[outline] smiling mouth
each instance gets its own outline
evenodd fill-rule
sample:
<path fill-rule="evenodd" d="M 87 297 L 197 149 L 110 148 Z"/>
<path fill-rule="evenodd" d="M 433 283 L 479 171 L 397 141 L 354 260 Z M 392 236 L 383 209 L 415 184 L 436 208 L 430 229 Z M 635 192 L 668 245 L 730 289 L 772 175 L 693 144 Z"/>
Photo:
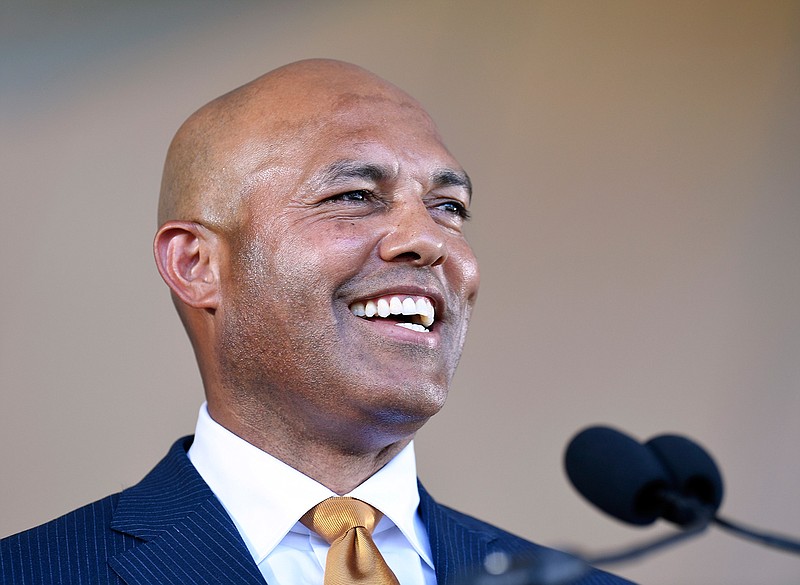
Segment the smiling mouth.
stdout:
<path fill-rule="evenodd" d="M 397 326 L 419 332 L 428 333 L 435 320 L 435 313 L 433 304 L 428 297 L 404 295 L 387 295 L 363 301 L 357 301 L 350 305 L 350 310 L 355 316 L 369 320 L 383 319 L 394 321 Z"/>

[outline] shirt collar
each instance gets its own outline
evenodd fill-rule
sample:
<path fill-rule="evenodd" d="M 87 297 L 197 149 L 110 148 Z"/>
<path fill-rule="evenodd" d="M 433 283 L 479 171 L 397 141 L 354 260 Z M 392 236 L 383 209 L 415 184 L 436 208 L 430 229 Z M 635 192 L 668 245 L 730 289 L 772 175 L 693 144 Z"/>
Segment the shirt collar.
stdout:
<path fill-rule="evenodd" d="M 421 519 L 417 512 L 420 500 L 417 479 L 414 447 L 412 441 L 386 465 L 347 495 L 364 501 L 383 512 L 384 517 L 374 531 L 379 532 L 391 527 L 392 523 L 400 530 L 408 541 L 428 565 L 434 567 L 429 552 L 428 537 Z"/>
<path fill-rule="evenodd" d="M 203 403 L 198 417 L 194 441 L 188 452 L 190 460 L 230 515 L 255 561 L 259 563 L 277 546 L 305 512 L 326 498 L 338 495 L 331 490 L 239 437 L 217 423 L 208 414 L 207 405 Z M 381 510 L 384 515 L 375 532 L 388 529 L 394 524 L 428 565 L 433 566 L 424 527 L 417 512 L 419 498 L 413 441 L 386 465 L 347 495 L 360 499 Z"/>

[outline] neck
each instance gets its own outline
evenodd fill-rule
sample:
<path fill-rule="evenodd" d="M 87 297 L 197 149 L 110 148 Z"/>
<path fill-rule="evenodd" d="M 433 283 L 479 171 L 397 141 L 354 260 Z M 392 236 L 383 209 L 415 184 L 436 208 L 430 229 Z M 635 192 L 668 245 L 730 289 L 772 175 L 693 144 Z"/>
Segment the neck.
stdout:
<path fill-rule="evenodd" d="M 384 433 L 344 430 L 340 432 L 316 436 L 303 426 L 299 431 L 294 427 L 288 428 L 272 417 L 248 417 L 238 416 L 229 409 L 214 407 L 210 401 L 208 407 L 210 416 L 218 423 L 241 438 L 318 482 L 337 494 L 342 495 L 350 492 L 379 470 L 413 440 L 414 433 L 405 433 L 400 437 L 388 436 Z"/>

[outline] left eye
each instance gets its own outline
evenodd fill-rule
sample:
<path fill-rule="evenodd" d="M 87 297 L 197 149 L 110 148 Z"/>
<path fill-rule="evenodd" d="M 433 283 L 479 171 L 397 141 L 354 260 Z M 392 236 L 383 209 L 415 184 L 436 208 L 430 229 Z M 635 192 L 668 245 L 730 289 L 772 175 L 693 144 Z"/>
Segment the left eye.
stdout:
<path fill-rule="evenodd" d="M 372 197 L 372 193 L 368 190 L 363 189 L 359 190 L 350 191 L 338 194 L 328 199 L 330 201 L 362 202 L 368 201 Z"/>
<path fill-rule="evenodd" d="M 448 201 L 436 206 L 440 209 L 444 211 L 458 216 L 465 220 L 469 219 L 470 215 L 467 209 L 461 204 L 457 202 L 453 201 Z"/>
<path fill-rule="evenodd" d="M 343 193 L 338 193 L 324 200 L 327 202 L 343 201 L 349 203 L 363 203 L 372 199 L 373 197 L 372 192 L 366 189 L 359 189 L 355 191 L 346 191 Z"/>
<path fill-rule="evenodd" d="M 343 201 L 366 201 L 369 196 L 369 192 L 362 189 L 358 191 L 349 191 L 338 196 L 338 199 L 341 199 Z"/>

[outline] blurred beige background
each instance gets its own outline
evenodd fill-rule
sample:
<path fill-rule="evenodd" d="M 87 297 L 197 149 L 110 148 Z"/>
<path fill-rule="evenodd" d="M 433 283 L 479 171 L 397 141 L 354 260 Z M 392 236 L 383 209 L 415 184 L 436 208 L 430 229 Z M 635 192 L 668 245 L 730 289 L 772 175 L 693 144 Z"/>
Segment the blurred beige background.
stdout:
<path fill-rule="evenodd" d="M 628 528 L 594 510 L 573 491 L 561 470 L 563 448 L 574 433 L 589 424 L 613 424 L 643 439 L 668 431 L 692 435 L 716 455 L 727 481 L 723 514 L 775 531 L 800 535 L 800 93 L 800 1 L 740 1 L 292 2 L 196 1 L 146 2 L 7 0 L 0 9 L 0 247 L 0 536 L 16 532 L 137 482 L 180 435 L 191 433 L 202 394 L 190 349 L 150 255 L 161 166 L 168 142 L 181 121 L 204 102 L 272 68 L 303 57 L 326 56 L 354 61 L 397 83 L 425 103 L 477 186 L 469 235 L 483 265 L 481 298 L 449 405 L 418 435 L 419 472 L 430 491 L 441 500 L 543 543 L 599 552 L 669 531 L 672 527 Z M 645 584 L 786 585 L 800 583 L 800 558 L 752 545 L 715 530 L 694 541 L 616 571 Z"/>

